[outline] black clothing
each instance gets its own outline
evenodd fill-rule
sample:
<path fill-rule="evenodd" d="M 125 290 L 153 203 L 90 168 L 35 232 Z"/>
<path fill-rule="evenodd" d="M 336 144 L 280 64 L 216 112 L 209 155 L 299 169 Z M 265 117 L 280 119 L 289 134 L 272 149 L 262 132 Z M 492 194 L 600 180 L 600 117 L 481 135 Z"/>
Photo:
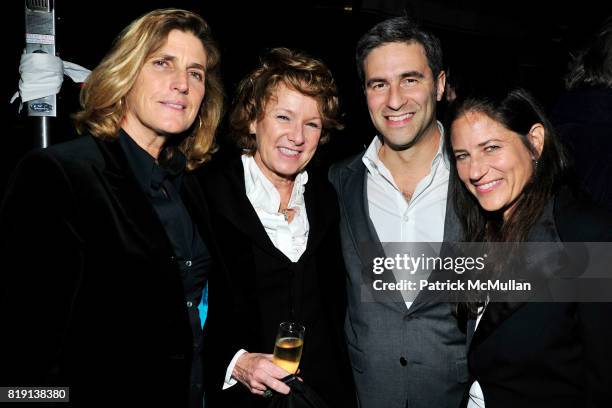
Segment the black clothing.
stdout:
<path fill-rule="evenodd" d="M 482 388 L 486 408 L 514 407 L 555 408 L 607 407 L 612 399 L 612 376 L 609 369 L 612 364 L 612 303 L 573 303 L 499 302 L 488 304 L 470 344 L 468 359 L 470 371 Z M 547 208 L 529 234 L 529 242 L 603 242 L 612 241 L 612 219 L 610 215 L 586 203 L 576 200 L 568 190 L 563 190 Z M 542 268 L 551 266 L 545 263 Z"/>
<path fill-rule="evenodd" d="M 222 391 L 226 370 L 234 354 L 241 349 L 257 353 L 272 353 L 279 322 L 294 320 L 306 326 L 303 352 L 300 367 L 300 377 L 332 407 L 354 407 L 354 390 L 342 327 L 346 309 L 345 271 L 342 261 L 338 228 L 338 209 L 335 194 L 328 181 L 310 172 L 304 195 L 310 229 L 306 250 L 297 262 L 293 262 L 273 245 L 246 194 L 242 161 L 238 158 L 221 169 L 203 172 L 201 183 L 211 210 L 211 223 L 220 260 L 215 259 L 215 268 L 210 277 L 209 313 L 205 327 L 204 340 L 206 400 L 207 408 L 239 407 L 244 408 L 265 406 L 269 401 L 252 393 L 240 383 Z"/>
<path fill-rule="evenodd" d="M 72 141 L 32 152 L 25 157 L 15 171 L 0 210 L 0 257 L 2 261 L 0 291 L 0 320 L 4 326 L 0 340 L 0 385 L 61 385 L 70 387 L 70 403 L 61 407 L 115 406 L 119 403 L 129 406 L 160 406 L 187 407 L 190 393 L 190 374 L 194 344 L 183 279 L 173 245 L 148 195 L 143 192 L 119 142 L 84 136 Z M 206 206 L 199 185 L 191 174 L 185 174 L 178 191 L 204 242 L 209 242 Z"/>
<path fill-rule="evenodd" d="M 119 136 L 119 142 L 127 158 L 128 163 L 136 178 L 143 192 L 147 194 L 172 245 L 175 255 L 177 264 L 180 270 L 186 297 L 186 304 L 193 336 L 193 356 L 191 374 L 191 384 L 190 407 L 195 408 L 201 408 L 203 399 L 202 355 L 202 327 L 198 309 L 204 287 L 206 283 L 206 274 L 210 267 L 211 257 L 182 201 L 179 192 L 186 163 L 186 157 L 179 152 L 172 157 L 173 163 L 165 163 L 167 167 L 162 167 L 124 131 L 120 129 Z"/>

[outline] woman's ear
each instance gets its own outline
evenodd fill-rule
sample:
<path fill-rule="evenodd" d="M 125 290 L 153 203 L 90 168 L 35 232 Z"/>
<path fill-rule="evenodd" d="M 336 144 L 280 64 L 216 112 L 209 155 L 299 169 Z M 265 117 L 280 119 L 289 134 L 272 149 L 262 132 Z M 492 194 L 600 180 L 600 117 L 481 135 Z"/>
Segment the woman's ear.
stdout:
<path fill-rule="evenodd" d="M 537 155 L 534 159 L 538 159 L 542 152 L 544 144 L 544 140 L 545 130 L 544 126 L 540 123 L 535 123 L 531 128 L 527 136 L 530 143 Z"/>
<path fill-rule="evenodd" d="M 252 134 L 256 134 L 256 121 L 251 121 L 249 125 L 249 133 Z"/>

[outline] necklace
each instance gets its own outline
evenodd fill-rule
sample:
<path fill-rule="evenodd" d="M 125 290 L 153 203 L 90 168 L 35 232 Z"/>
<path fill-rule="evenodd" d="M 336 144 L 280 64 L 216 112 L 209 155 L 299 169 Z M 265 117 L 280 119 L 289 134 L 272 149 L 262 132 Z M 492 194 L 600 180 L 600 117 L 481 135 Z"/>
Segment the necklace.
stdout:
<path fill-rule="evenodd" d="M 283 215 L 286 222 L 289 222 L 289 212 L 292 211 L 293 211 L 293 209 L 287 208 L 283 209 L 281 209 L 280 208 L 279 213 Z"/>

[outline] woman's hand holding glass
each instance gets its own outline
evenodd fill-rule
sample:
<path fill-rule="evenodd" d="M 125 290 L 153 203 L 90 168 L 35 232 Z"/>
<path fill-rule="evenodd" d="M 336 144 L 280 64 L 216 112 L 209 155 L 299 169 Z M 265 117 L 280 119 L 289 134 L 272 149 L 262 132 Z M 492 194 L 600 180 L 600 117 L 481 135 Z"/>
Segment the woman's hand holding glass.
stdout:
<path fill-rule="evenodd" d="M 289 394 L 290 388 L 280 380 L 290 374 L 272 362 L 273 354 L 251 353 L 246 352 L 238 359 L 234 368 L 232 376 L 243 384 L 254 394 L 263 395 L 266 390 L 270 389 L 282 394 Z"/>

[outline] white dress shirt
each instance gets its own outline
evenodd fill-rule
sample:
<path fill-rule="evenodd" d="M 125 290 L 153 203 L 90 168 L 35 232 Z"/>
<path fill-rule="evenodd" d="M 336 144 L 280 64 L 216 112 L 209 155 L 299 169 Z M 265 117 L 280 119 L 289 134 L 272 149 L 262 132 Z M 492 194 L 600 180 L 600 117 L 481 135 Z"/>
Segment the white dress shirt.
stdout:
<path fill-rule="evenodd" d="M 443 242 L 450 164 L 444 152 L 444 131 L 442 125 L 438 122 L 440 133 L 440 141 L 438 150 L 432 161 L 430 173 L 418 183 L 410 201 L 406 201 L 390 172 L 380 159 L 378 154 L 382 144 L 379 138 L 375 137 L 362 158 L 367 170 L 367 191 L 369 215 L 375 227 L 380 242 Z"/>
<path fill-rule="evenodd" d="M 293 189 L 287 207 L 294 210 L 294 216 L 291 224 L 286 220 L 284 215 L 279 212 L 281 201 L 279 192 L 261 170 L 252 156 L 243 155 L 242 160 L 244 171 L 246 194 L 274 246 L 278 249 L 293 262 L 297 262 L 306 249 L 309 230 L 309 226 L 304 198 L 305 186 L 308 180 L 308 175 L 306 171 L 300 172 L 295 178 Z"/>
<path fill-rule="evenodd" d="M 444 150 L 444 129 L 439 121 L 440 141 L 438 149 L 432 161 L 430 172 L 418 183 L 410 201 L 406 200 L 391 174 L 379 157 L 379 153 L 382 143 L 376 136 L 362 157 L 367 170 L 367 192 L 369 216 L 374 226 L 380 242 L 443 242 L 450 165 Z M 406 305 L 409 309 L 412 302 L 406 301 Z"/>
<path fill-rule="evenodd" d="M 308 175 L 305 170 L 296 175 L 291 196 L 287 207 L 294 210 L 294 216 L 291 224 L 286 220 L 284 215 L 278 211 L 280 206 L 280 194 L 269 179 L 263 173 L 252 156 L 242 155 L 241 159 L 243 164 L 246 194 L 273 245 L 293 262 L 297 262 L 306 249 L 309 232 L 309 226 L 304 197 L 305 186 L 308 180 Z M 231 377 L 238 358 L 247 351 L 241 348 L 233 357 L 226 371 L 225 381 L 222 388 L 226 389 L 236 384 L 237 380 Z"/>

